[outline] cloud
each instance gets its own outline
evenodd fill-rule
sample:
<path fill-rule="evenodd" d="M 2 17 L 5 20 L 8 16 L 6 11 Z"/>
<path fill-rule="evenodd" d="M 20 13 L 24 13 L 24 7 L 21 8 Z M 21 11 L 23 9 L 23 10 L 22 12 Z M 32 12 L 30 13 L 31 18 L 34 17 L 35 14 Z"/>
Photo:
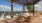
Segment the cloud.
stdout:
<path fill-rule="evenodd" d="M 42 5 L 42 1 L 41 0 L 38 4 L 38 5 Z"/>
<path fill-rule="evenodd" d="M 35 11 L 42 11 L 42 5 L 35 5 Z"/>
<path fill-rule="evenodd" d="M 0 11 L 11 11 L 11 7 L 4 5 L 0 5 Z M 13 6 L 13 11 L 23 11 L 23 9 L 21 8 L 14 8 Z"/>
<path fill-rule="evenodd" d="M 23 9 L 21 8 L 14 8 L 13 11 L 23 11 Z"/>
<path fill-rule="evenodd" d="M 42 11 L 42 1 L 41 1 L 35 5 L 35 11 Z"/>
<path fill-rule="evenodd" d="M 9 6 L 1 5 L 0 6 L 0 11 L 10 11 L 10 7 Z"/>

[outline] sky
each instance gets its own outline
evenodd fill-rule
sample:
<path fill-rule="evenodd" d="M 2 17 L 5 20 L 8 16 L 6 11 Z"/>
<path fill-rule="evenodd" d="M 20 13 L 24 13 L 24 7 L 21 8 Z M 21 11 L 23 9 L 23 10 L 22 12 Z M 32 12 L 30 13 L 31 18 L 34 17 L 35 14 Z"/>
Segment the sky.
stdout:
<path fill-rule="evenodd" d="M 40 2 L 35 5 L 35 11 L 42 11 L 42 0 Z"/>
<path fill-rule="evenodd" d="M 11 11 L 11 3 L 5 0 L 0 0 L 0 11 Z M 23 11 L 23 6 L 18 4 L 14 4 L 13 9 L 13 11 Z M 35 11 L 42 11 L 42 1 L 41 1 L 35 5 Z M 27 12 L 26 6 L 25 9 Z"/>

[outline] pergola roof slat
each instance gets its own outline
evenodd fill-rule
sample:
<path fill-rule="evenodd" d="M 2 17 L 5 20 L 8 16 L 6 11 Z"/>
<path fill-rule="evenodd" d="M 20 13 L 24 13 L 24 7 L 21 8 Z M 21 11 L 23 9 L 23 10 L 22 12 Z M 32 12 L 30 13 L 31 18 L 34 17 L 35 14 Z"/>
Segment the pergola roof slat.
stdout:
<path fill-rule="evenodd" d="M 35 4 L 36 4 L 41 0 L 18 0 L 16 3 L 24 5 L 30 5 L 34 3 Z"/>

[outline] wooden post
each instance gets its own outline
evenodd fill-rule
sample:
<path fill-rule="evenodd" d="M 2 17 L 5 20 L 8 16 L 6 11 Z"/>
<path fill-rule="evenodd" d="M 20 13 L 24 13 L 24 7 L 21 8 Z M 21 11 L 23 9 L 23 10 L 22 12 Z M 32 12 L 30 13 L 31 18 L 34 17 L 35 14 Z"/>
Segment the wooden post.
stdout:
<path fill-rule="evenodd" d="M 6 15 L 4 10 L 4 18 L 6 18 Z"/>
<path fill-rule="evenodd" d="M 25 6 L 23 4 L 23 13 L 25 13 Z"/>
<path fill-rule="evenodd" d="M 34 2 L 33 4 L 33 18 L 34 16 Z"/>
<path fill-rule="evenodd" d="M 11 18 L 13 18 L 13 4 L 12 3 L 14 2 L 11 2 Z"/>

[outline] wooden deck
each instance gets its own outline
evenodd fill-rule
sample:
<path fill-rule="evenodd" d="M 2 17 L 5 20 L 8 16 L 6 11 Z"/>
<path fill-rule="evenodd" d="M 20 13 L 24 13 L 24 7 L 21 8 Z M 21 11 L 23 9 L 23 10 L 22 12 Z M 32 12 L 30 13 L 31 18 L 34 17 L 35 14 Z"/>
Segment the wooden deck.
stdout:
<path fill-rule="evenodd" d="M 42 16 L 38 17 L 34 17 L 34 18 L 31 23 L 42 23 Z"/>
<path fill-rule="evenodd" d="M 34 18 L 31 16 L 23 17 L 25 16 L 18 16 L 18 18 L 16 19 L 12 18 L 11 20 L 11 18 L 6 20 L 0 20 L 0 23 L 5 23 L 3 22 L 10 23 L 42 23 L 42 15 L 38 15 L 40 16 L 35 16 Z"/>

